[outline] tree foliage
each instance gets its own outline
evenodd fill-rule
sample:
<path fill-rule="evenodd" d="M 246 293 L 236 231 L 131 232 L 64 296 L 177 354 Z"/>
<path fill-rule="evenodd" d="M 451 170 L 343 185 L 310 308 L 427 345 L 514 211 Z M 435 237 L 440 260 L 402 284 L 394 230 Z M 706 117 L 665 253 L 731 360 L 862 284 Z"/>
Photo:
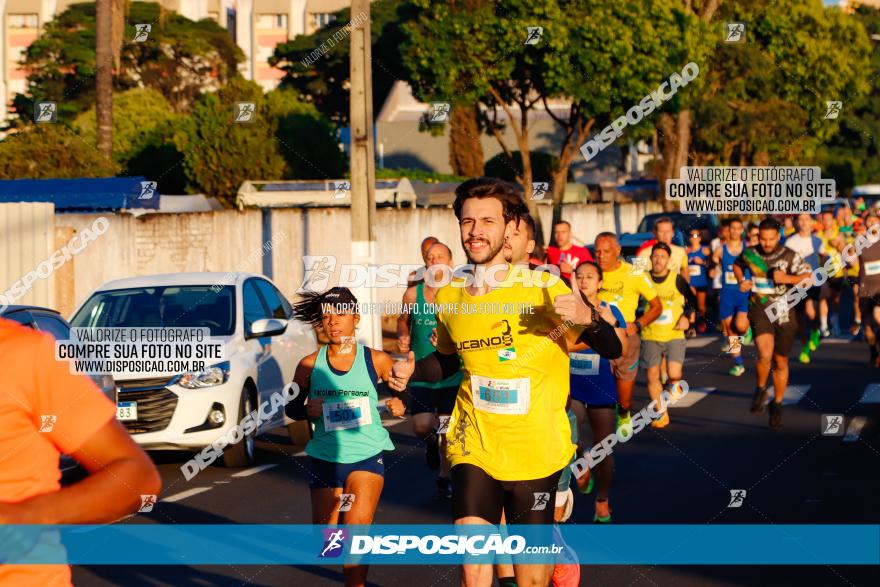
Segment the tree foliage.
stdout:
<path fill-rule="evenodd" d="M 820 145 L 837 131 L 838 123 L 825 118 L 828 101 L 841 100 L 848 104 L 863 94 L 867 83 L 870 42 L 861 24 L 835 7 L 823 7 L 821 0 L 741 0 L 722 4 L 719 20 L 744 22 L 746 37 L 743 43 L 719 43 L 709 63 L 708 90 L 695 106 L 695 128 L 692 155 L 695 161 L 704 164 L 774 165 L 795 164 L 813 159 Z"/>
<path fill-rule="evenodd" d="M 243 61 L 244 55 L 231 39 L 229 32 L 210 20 L 194 22 L 176 13 L 160 11 L 160 5 L 152 2 L 132 2 L 124 32 L 119 67 L 114 76 L 114 89 L 118 91 L 139 87 L 153 88 L 161 92 L 176 111 L 186 110 L 204 90 L 218 88 L 236 74 L 237 63 Z M 72 5 L 46 24 L 41 36 L 29 46 L 22 65 L 28 72 L 28 90 L 26 95 L 16 95 L 13 107 L 24 120 L 31 120 L 35 101 L 57 101 L 59 119 L 69 120 L 92 106 L 95 99 L 95 2 Z M 135 23 L 152 23 L 147 41 L 134 43 Z"/>
<path fill-rule="evenodd" d="M 349 114 L 350 40 L 345 26 L 352 20 L 349 7 L 335 13 L 336 20 L 311 35 L 301 35 L 277 46 L 268 63 L 286 72 L 281 86 L 295 89 L 302 99 L 313 103 L 324 116 L 334 123 L 343 126 L 348 124 Z M 371 4 L 372 79 L 373 87 L 373 113 L 377 115 L 394 83 L 400 79 L 405 79 L 405 71 L 401 62 L 401 45 L 404 37 L 399 26 L 409 18 L 410 7 L 407 0 L 379 0 Z M 323 54 L 313 60 L 308 57 L 320 47 Z"/>
<path fill-rule="evenodd" d="M 88 144 L 71 129 L 60 123 L 33 125 L 19 132 L 13 133 L 0 143 L 0 179 L 27 179 L 98 177 L 109 177 L 115 175 L 117 168 L 114 163 L 103 157 L 92 144 Z"/>
<path fill-rule="evenodd" d="M 185 117 L 174 136 L 174 145 L 183 155 L 183 165 L 188 181 L 188 189 L 216 197 L 227 205 L 231 205 L 243 180 L 268 180 L 281 178 L 285 168 L 285 162 L 276 146 L 277 121 L 269 115 L 268 101 L 256 83 L 237 78 L 218 91 L 202 95 L 189 115 Z M 255 116 L 253 122 L 236 122 L 235 102 L 255 102 Z"/>

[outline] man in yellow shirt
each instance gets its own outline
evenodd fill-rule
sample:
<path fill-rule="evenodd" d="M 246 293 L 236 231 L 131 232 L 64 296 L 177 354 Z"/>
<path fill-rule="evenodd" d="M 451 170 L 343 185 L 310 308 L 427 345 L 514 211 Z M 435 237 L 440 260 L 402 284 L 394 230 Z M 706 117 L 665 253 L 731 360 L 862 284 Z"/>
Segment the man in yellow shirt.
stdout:
<path fill-rule="evenodd" d="M 671 251 L 671 256 L 669 264 L 669 269 L 674 273 L 679 273 L 689 284 L 690 278 L 688 263 L 688 256 L 685 248 L 672 243 L 675 232 L 674 224 L 671 218 L 664 216 L 657 219 L 654 226 L 654 232 L 655 238 L 643 243 L 637 252 L 637 257 L 647 260 L 651 259 L 653 245 L 659 242 L 668 245 Z"/>
<path fill-rule="evenodd" d="M 599 293 L 599 300 L 615 306 L 620 310 L 627 325 L 627 337 L 626 354 L 611 363 L 617 383 L 618 399 L 617 426 L 625 436 L 631 432 L 630 410 L 633 390 L 638 369 L 640 350 L 640 336 L 642 329 L 659 317 L 662 311 L 660 300 L 642 268 L 636 268 L 620 258 L 621 248 L 616 235 L 610 232 L 602 232 L 596 237 L 594 245 L 597 262 L 603 272 L 603 286 Z M 648 310 L 636 321 L 636 311 L 641 297 L 648 301 Z"/>
<path fill-rule="evenodd" d="M 663 428 L 669 424 L 669 417 L 661 398 L 662 388 L 660 377 L 661 360 L 666 357 L 667 363 L 668 384 L 673 398 L 681 394 L 677 384 L 681 380 L 686 348 L 685 332 L 693 319 L 697 301 L 687 282 L 680 275 L 671 271 L 669 267 L 671 252 L 669 246 L 664 243 L 657 243 L 652 247 L 650 280 L 662 305 L 662 312 L 656 320 L 644 327 L 642 335 L 641 361 L 646 370 L 649 395 L 663 411 L 663 415 L 650 424 L 655 428 Z"/>
<path fill-rule="evenodd" d="M 561 470 L 567 466 L 575 450 L 565 409 L 569 391 L 568 345 L 580 339 L 611 359 L 621 355 L 621 345 L 612 326 L 599 317 L 597 309 L 586 304 L 576 285 L 573 293 L 556 275 L 512 266 L 504 260 L 504 242 L 527 212 L 519 187 L 495 178 L 479 178 L 464 182 L 457 188 L 454 210 L 459 221 L 462 245 L 475 273 L 466 280 L 458 279 L 436 292 L 437 351 L 415 363 L 411 352 L 407 361 L 398 362 L 389 385 L 399 392 L 411 376 L 414 381 L 439 379 L 459 368 L 459 355 L 464 377 L 448 427 L 447 448 L 453 487 L 453 510 L 456 524 L 498 524 L 503 512 L 508 524 L 552 524 L 556 489 Z M 518 584 L 547 585 L 554 565 L 518 564 L 513 560 Z M 464 584 L 491 585 L 492 565 L 465 564 Z"/>

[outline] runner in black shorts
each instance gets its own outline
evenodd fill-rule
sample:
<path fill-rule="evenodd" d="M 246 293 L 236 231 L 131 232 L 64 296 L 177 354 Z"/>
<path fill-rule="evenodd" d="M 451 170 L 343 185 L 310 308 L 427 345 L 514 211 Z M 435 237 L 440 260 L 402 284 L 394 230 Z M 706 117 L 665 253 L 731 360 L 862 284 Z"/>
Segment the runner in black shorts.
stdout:
<path fill-rule="evenodd" d="M 403 311 L 398 320 L 398 351 L 405 353 L 412 350 L 418 360 L 434 352 L 436 337 L 436 321 L 433 304 L 436 290 L 450 278 L 452 271 L 452 254 L 448 246 L 438 241 L 428 247 L 423 256 L 426 266 L 423 279 L 408 287 L 403 296 Z M 439 382 L 412 382 L 404 395 L 412 420 L 413 432 L 419 439 L 424 439 L 426 448 L 426 459 L 429 469 L 438 471 L 437 482 L 438 497 L 446 499 L 451 498 L 448 461 L 445 457 L 445 436 L 437 431 L 442 428 L 442 418 L 447 421 L 453 410 L 462 376 L 460 372 Z"/>
<path fill-rule="evenodd" d="M 747 319 L 751 326 L 759 356 L 756 367 L 757 377 L 757 388 L 751 406 L 752 413 L 762 413 L 768 396 L 766 388 L 772 365 L 773 369 L 774 401 L 770 403 L 770 427 L 777 430 L 782 427 L 782 401 L 788 382 L 789 353 L 798 330 L 794 309 L 783 306 L 786 292 L 793 286 L 812 276 L 810 268 L 797 253 L 780 245 L 780 225 L 775 219 L 767 218 L 759 224 L 759 244 L 746 248 L 734 264 L 734 271 L 742 292 L 751 291 Z M 737 328 L 741 333 L 748 325 L 740 323 L 738 318 Z M 744 280 L 745 269 L 751 270 L 751 280 Z"/>

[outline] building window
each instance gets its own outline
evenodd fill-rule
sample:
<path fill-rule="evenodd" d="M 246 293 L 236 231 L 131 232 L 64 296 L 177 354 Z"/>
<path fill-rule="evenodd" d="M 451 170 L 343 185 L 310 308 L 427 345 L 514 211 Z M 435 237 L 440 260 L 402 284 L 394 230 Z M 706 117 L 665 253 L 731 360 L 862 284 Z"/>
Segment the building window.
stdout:
<path fill-rule="evenodd" d="M 287 29 L 288 25 L 288 14 L 261 14 L 257 16 L 256 23 L 256 27 L 260 29 Z"/>
<path fill-rule="evenodd" d="M 312 27 L 317 30 L 323 28 L 336 19 L 334 13 L 311 13 Z"/>
<path fill-rule="evenodd" d="M 30 14 L 8 14 L 8 26 L 10 29 L 33 28 L 38 28 L 39 22 L 39 15 L 35 13 Z"/>

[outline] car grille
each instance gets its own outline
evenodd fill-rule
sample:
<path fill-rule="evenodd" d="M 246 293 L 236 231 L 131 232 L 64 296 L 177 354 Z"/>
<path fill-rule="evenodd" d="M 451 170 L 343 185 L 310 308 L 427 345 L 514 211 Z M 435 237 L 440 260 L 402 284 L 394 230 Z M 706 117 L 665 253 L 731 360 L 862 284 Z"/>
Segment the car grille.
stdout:
<path fill-rule="evenodd" d="M 164 386 L 170 381 L 168 377 L 118 382 L 118 401 L 122 402 L 131 401 L 137 402 L 138 420 L 122 422 L 131 434 L 138 434 L 161 431 L 167 428 L 174 413 L 178 400 L 178 396 Z"/>

